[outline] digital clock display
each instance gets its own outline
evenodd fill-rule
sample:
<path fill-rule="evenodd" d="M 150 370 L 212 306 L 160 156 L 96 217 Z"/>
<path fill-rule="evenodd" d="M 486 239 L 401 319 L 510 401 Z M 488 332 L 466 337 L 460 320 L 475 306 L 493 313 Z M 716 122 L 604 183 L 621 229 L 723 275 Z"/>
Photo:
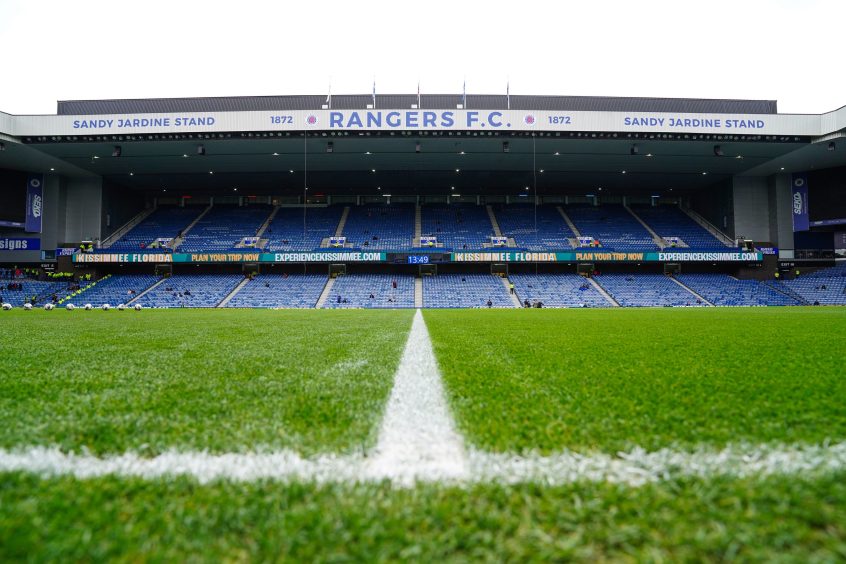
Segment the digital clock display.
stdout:
<path fill-rule="evenodd" d="M 407 260 L 409 264 L 427 264 L 431 261 L 429 255 L 408 255 Z"/>

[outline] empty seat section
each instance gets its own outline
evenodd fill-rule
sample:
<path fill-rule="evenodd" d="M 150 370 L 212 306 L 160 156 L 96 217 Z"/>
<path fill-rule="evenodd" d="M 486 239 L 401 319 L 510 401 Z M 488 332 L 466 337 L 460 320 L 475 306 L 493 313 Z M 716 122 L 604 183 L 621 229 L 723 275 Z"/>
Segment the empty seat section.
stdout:
<path fill-rule="evenodd" d="M 272 211 L 271 206 L 259 204 L 248 206 L 215 206 L 188 232 L 178 250 L 185 253 L 196 252 L 225 251 L 232 250 L 245 237 L 255 236 L 260 227 L 269 216 Z"/>
<path fill-rule="evenodd" d="M 565 207 L 565 211 L 582 236 L 589 236 L 599 241 L 604 249 L 623 252 L 634 251 L 653 251 L 659 248 L 652 239 L 650 233 L 621 205 L 611 204 L 599 206 L 594 206 L 586 205 L 569 205 Z"/>
<path fill-rule="evenodd" d="M 265 249 L 269 251 L 310 251 L 320 247 L 323 239 L 334 235 L 343 212 L 343 206 L 329 206 L 316 208 L 280 208 L 262 237 L 268 240 Z"/>
<path fill-rule="evenodd" d="M 174 238 L 200 215 L 206 207 L 199 206 L 189 206 L 185 207 L 161 207 L 157 209 L 117 241 L 108 247 L 108 252 L 121 251 L 133 251 L 146 250 L 157 238 Z M 149 249 L 154 250 L 161 252 L 161 249 Z"/>
<path fill-rule="evenodd" d="M 784 280 L 780 283 L 798 294 L 810 304 L 817 302 L 821 305 L 846 305 L 846 264 L 840 264 L 834 267 L 824 269 L 808 274 L 804 274 L 793 280 Z"/>
<path fill-rule="evenodd" d="M 183 274 L 175 274 L 141 297 L 135 302 L 145 307 L 160 307 L 164 308 L 183 307 L 216 307 L 243 279 L 242 274 L 199 274 L 195 275 Z"/>
<path fill-rule="evenodd" d="M 33 296 L 36 298 L 35 305 L 41 305 L 48 302 L 53 302 L 52 297 L 55 293 L 57 300 L 60 300 L 73 291 L 69 289 L 75 283 L 66 281 L 40 281 L 27 278 L 17 278 L 13 280 L 4 280 L 0 286 L 0 297 L 3 303 L 9 303 L 14 306 L 21 306 L 25 303 L 31 303 Z M 19 284 L 23 287 L 19 290 L 12 290 L 8 289 L 9 284 Z M 85 283 L 79 283 L 81 286 Z"/>
<path fill-rule="evenodd" d="M 510 308 L 515 307 L 501 279 L 497 276 L 489 274 L 441 274 L 423 277 L 423 306 L 429 308 L 485 308 L 489 299 L 492 303 L 490 307 L 503 308 Z"/>
<path fill-rule="evenodd" d="M 494 233 L 489 216 L 485 207 L 469 204 L 456 204 L 446 205 L 428 204 L 421 207 L 421 234 L 425 236 L 434 236 L 445 248 L 462 249 L 481 249 Z"/>
<path fill-rule="evenodd" d="M 292 275 L 262 274 L 249 281 L 226 305 L 231 308 L 314 308 L 328 278 L 324 275 Z"/>
<path fill-rule="evenodd" d="M 337 277 L 323 308 L 414 308 L 414 276 L 407 275 L 355 274 L 348 274 Z M 396 289 L 392 286 L 396 281 Z"/>
<path fill-rule="evenodd" d="M 699 224 L 683 211 L 676 206 L 670 205 L 660 205 L 655 207 L 648 205 L 631 205 L 632 210 L 661 237 L 678 237 L 693 251 L 724 251 L 729 247 Z"/>
<path fill-rule="evenodd" d="M 603 274 L 595 276 L 595 280 L 623 307 L 689 306 L 704 305 L 696 303 L 697 298 L 665 275 L 661 274 Z"/>
<path fill-rule="evenodd" d="M 510 274 L 509 278 L 514 284 L 516 293 L 521 302 L 527 300 L 531 303 L 539 301 L 546 307 L 607 307 L 611 305 L 594 287 L 587 279 L 577 274 Z"/>
<path fill-rule="evenodd" d="M 351 207 L 342 234 L 347 237 L 347 243 L 359 248 L 371 250 L 398 250 L 411 248 L 414 231 L 415 207 L 407 204 L 394 204 L 390 205 L 367 205 Z"/>
<path fill-rule="evenodd" d="M 773 306 L 798 305 L 797 301 L 756 280 L 738 280 L 723 274 L 679 274 L 676 278 L 710 302 L 716 306 Z"/>
<path fill-rule="evenodd" d="M 158 281 L 161 277 L 151 274 L 141 274 L 139 275 L 114 275 L 101 280 L 72 299 L 75 305 L 87 303 L 97 306 L 104 304 L 116 305 L 128 302 Z"/>
<path fill-rule="evenodd" d="M 501 232 L 504 236 L 513 238 L 518 247 L 534 251 L 541 251 L 561 249 L 571 250 L 572 246 L 569 239 L 575 239 L 575 235 L 571 230 L 555 205 L 543 205 L 513 204 L 495 206 L 494 211 Z"/>

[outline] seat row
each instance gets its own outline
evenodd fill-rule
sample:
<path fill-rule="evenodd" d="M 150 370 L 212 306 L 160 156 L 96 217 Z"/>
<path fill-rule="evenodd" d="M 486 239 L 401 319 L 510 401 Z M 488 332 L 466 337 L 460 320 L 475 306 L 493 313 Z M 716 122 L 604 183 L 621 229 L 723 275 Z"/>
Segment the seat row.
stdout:
<path fill-rule="evenodd" d="M 329 281 L 324 274 L 263 274 L 248 280 L 240 274 L 177 274 L 164 279 L 153 274 L 107 276 L 71 297 L 76 304 L 138 303 L 145 307 L 217 307 L 232 293 L 227 308 L 314 308 L 325 291 L 324 308 L 410 308 L 415 306 L 415 284 L 421 284 L 422 307 L 455 308 L 515 307 L 515 300 L 500 277 L 489 274 L 439 274 L 418 279 L 408 274 L 348 274 Z M 513 283 L 516 302 L 532 304 L 540 302 L 546 307 L 612 307 L 615 301 L 622 307 L 751 306 L 780 306 L 818 303 L 822 305 L 846 305 L 846 269 L 840 268 L 781 282 L 737 279 L 726 274 L 681 274 L 677 275 L 608 273 L 597 274 L 591 280 L 575 274 L 511 274 L 507 282 Z M 68 291 L 68 283 L 23 280 L 23 291 L 10 291 L 0 288 L 2 300 L 18 306 L 36 295 L 38 304 L 49 300 L 55 292 L 60 300 Z"/>
<path fill-rule="evenodd" d="M 416 207 L 410 204 L 349 206 L 347 218 L 342 221 L 345 206 L 282 207 L 275 209 L 263 203 L 244 206 L 215 205 L 194 223 L 207 208 L 196 206 L 159 208 L 110 246 L 108 251 L 136 251 L 157 247 L 156 239 L 174 239 L 193 223 L 178 248 L 177 252 L 231 251 L 246 237 L 255 237 L 272 215 L 272 220 L 261 234 L 267 251 L 314 250 L 339 230 L 351 247 L 373 250 L 402 250 L 416 247 L 419 243 L 414 240 Z M 576 232 L 583 237 L 592 237 L 604 250 L 625 251 L 646 251 L 659 249 L 649 231 L 633 216 L 634 211 L 659 237 L 679 240 L 678 246 L 695 250 L 726 250 L 725 245 L 676 206 L 633 206 L 631 210 L 619 204 L 591 205 L 553 205 L 503 204 L 490 207 L 502 235 L 513 240 L 516 247 L 535 251 L 564 250 L 579 246 Z M 482 249 L 496 231 L 485 206 L 466 204 L 425 204 L 420 209 L 420 234 L 437 238 L 438 246 L 454 249 Z"/>

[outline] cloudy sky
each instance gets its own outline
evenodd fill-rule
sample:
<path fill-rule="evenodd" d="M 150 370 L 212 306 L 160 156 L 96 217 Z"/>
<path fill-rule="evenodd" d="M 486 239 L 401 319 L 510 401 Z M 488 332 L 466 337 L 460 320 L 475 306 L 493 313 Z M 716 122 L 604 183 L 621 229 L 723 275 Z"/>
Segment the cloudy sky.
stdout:
<path fill-rule="evenodd" d="M 55 113 L 57 99 L 82 99 L 326 93 L 331 83 L 332 93 L 370 93 L 375 76 L 377 93 L 415 93 L 419 80 L 423 93 L 460 93 L 465 80 L 468 93 L 503 93 L 509 81 L 512 94 L 545 94 L 777 99 L 782 113 L 820 113 L 846 105 L 846 77 L 839 52 L 846 11 L 845 0 L 692 0 L 478 1 L 352 1 L 82 0 L 0 0 L 0 44 L 3 50 L 0 110 L 15 114 Z"/>

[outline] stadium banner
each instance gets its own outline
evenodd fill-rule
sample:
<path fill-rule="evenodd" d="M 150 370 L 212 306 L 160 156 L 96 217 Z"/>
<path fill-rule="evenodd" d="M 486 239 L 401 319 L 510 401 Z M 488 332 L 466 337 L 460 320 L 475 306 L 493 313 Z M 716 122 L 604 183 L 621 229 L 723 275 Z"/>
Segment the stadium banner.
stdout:
<path fill-rule="evenodd" d="M 40 238 L 6 238 L 0 237 L 0 251 L 25 251 L 40 250 Z"/>
<path fill-rule="evenodd" d="M 506 251 L 504 252 L 482 252 L 452 253 L 451 258 L 452 262 L 695 262 L 699 261 L 720 262 L 761 262 L 763 255 L 759 252 L 616 252 L 606 251 L 562 252 L 538 252 Z"/>
<path fill-rule="evenodd" d="M 808 231 L 810 226 L 809 222 L 808 201 L 808 182 L 806 173 L 796 173 L 792 175 L 792 207 L 793 229 L 794 232 Z"/>
<path fill-rule="evenodd" d="M 12 130 L 4 133 L 17 136 L 160 134 L 258 131 L 274 132 L 315 131 L 491 131 L 607 132 L 688 133 L 736 135 L 777 135 L 818 136 L 827 133 L 819 115 L 781 114 L 705 114 L 637 112 L 508 110 L 473 109 L 377 109 L 204 112 L 200 113 L 182 113 L 37 116 L 12 116 Z"/>
<path fill-rule="evenodd" d="M 43 175 L 29 175 L 27 179 L 26 206 L 25 231 L 31 233 L 42 233 L 43 191 Z"/>
<path fill-rule="evenodd" d="M 234 263 L 295 263 L 362 262 L 379 263 L 387 261 L 388 255 L 383 252 L 337 251 L 333 252 L 284 252 L 270 253 L 256 252 L 238 253 L 232 252 L 190 253 L 76 253 L 71 256 L 74 263 L 182 263 L 211 264 Z M 722 262 L 760 262 L 763 256 L 761 252 L 623 252 L 600 251 L 568 252 L 541 252 L 505 251 L 501 252 L 462 252 L 449 254 L 449 262 L 666 262 L 694 262 L 699 261 Z"/>
<path fill-rule="evenodd" d="M 846 218 L 841 218 L 837 219 L 819 220 L 810 222 L 810 226 L 829 226 L 842 225 L 846 224 Z"/>
<path fill-rule="evenodd" d="M 72 261 L 76 263 L 230 263 L 280 263 L 293 262 L 297 263 L 310 262 L 385 262 L 387 254 L 383 252 L 281 252 L 277 253 L 249 252 L 242 253 L 232 252 L 186 253 L 77 253 L 72 256 Z"/>

